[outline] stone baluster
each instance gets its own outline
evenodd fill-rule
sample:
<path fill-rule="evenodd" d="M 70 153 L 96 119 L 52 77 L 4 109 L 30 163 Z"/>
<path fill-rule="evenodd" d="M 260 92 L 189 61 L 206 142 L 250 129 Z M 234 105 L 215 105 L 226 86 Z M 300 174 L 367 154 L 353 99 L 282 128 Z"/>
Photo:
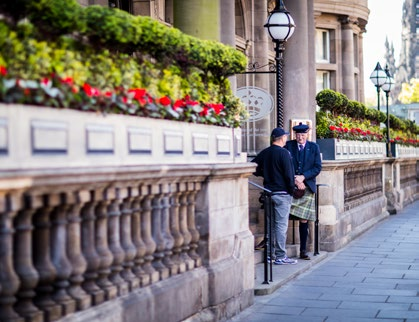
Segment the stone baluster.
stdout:
<path fill-rule="evenodd" d="M 109 201 L 105 190 L 103 193 L 103 199 L 100 199 L 102 192 L 96 191 L 94 196 L 97 203 L 95 211 L 96 216 L 95 231 L 95 240 L 96 250 L 100 259 L 100 263 L 98 269 L 97 285 L 105 292 L 105 299 L 110 300 L 116 298 L 117 292 L 117 287 L 110 282 L 109 277 L 111 271 L 110 267 L 113 261 L 113 256 L 109 248 L 108 241 L 108 221 L 107 210 Z"/>
<path fill-rule="evenodd" d="M 36 208 L 41 206 L 41 204 L 37 204 L 35 200 L 41 201 L 28 195 L 23 197 L 23 209 L 18 214 L 15 219 L 14 225 L 16 230 L 13 251 L 13 260 L 16 272 L 20 280 L 20 285 L 19 290 L 16 295 L 18 301 L 15 306 L 15 310 L 20 316 L 24 317 L 26 321 L 33 322 L 42 322 L 44 317 L 43 312 L 38 309 L 33 303 L 33 299 L 35 295 L 35 291 L 34 291 L 39 279 L 39 275 L 34 266 L 32 260 L 32 231 L 33 233 L 32 217 L 35 212 Z"/>
<path fill-rule="evenodd" d="M 171 208 L 170 202 L 171 188 L 170 184 L 162 184 L 161 186 L 163 194 L 162 198 L 161 209 L 162 207 L 161 214 L 161 226 L 162 236 L 164 240 L 164 253 L 163 264 L 169 269 L 169 273 L 171 276 L 178 273 L 178 265 L 175 265 L 172 259 L 173 254 L 174 240 L 170 230 L 170 206 Z"/>
<path fill-rule="evenodd" d="M 185 264 L 188 271 L 194 268 L 194 260 L 190 258 L 189 254 L 190 247 L 190 243 L 192 238 L 191 234 L 188 229 L 188 205 L 187 194 L 186 187 L 187 189 L 186 183 L 180 183 L 179 186 L 181 194 L 179 199 L 180 203 L 179 211 L 180 227 L 180 231 L 183 237 L 183 242 L 182 246 L 181 259 Z"/>
<path fill-rule="evenodd" d="M 53 284 L 57 273 L 55 268 L 51 261 L 50 228 L 51 228 L 50 215 L 54 207 L 59 205 L 59 195 L 43 195 L 43 207 L 37 210 L 33 218 L 34 222 L 33 243 L 33 253 L 34 265 L 40 277 L 36 290 L 36 295 L 33 302 L 44 312 L 44 317 L 46 321 L 54 321 L 61 317 L 61 306 L 52 300 Z"/>
<path fill-rule="evenodd" d="M 69 210 L 67 214 L 68 225 L 67 226 L 67 254 L 73 268 L 70 277 L 70 283 L 69 294 L 75 299 L 77 306 L 77 310 L 84 310 L 91 306 L 91 297 L 85 292 L 81 286 L 84 280 L 83 275 L 85 272 L 88 264 L 82 254 L 81 245 L 81 214 L 80 210 L 84 204 L 90 200 L 90 194 L 86 191 L 79 192 L 69 193 L 68 192 L 67 197 L 70 204 Z"/>
<path fill-rule="evenodd" d="M 154 259 L 153 264 L 154 268 L 159 272 L 160 276 L 159 275 L 160 280 L 168 278 L 169 274 L 168 268 L 164 265 L 162 261 L 164 257 L 165 243 L 162 232 L 162 195 L 159 186 L 153 186 L 154 194 L 153 192 L 152 207 L 152 214 L 151 218 L 152 228 L 152 235 L 154 240 L 156 244 L 156 249 L 153 255 Z"/>
<path fill-rule="evenodd" d="M 128 283 L 130 292 L 131 291 L 139 287 L 139 279 L 133 274 L 132 270 L 134 266 L 134 258 L 136 254 L 136 249 L 132 241 L 132 228 L 131 224 L 132 214 L 132 201 L 134 197 L 138 195 L 138 188 L 137 190 L 129 188 L 130 189 L 120 189 L 120 196 L 123 200 L 121 207 L 120 231 L 121 245 L 125 253 L 125 257 L 122 263 L 123 269 L 121 275 Z"/>
<path fill-rule="evenodd" d="M 17 205 L 12 201 L 12 197 L 9 195 L 4 196 L 0 195 L 0 246 L 1 244 L 0 259 L 1 266 L 0 281 L 1 288 L 0 297 L 0 321 L 23 322 L 23 318 L 19 316 L 13 308 L 13 306 L 16 301 L 15 295 L 19 288 L 20 280 L 13 267 L 13 235 L 14 231 L 13 226 L 13 220 L 18 210 Z"/>
<path fill-rule="evenodd" d="M 125 257 L 125 253 L 121 246 L 120 241 L 120 215 L 121 217 L 120 206 L 121 201 L 120 198 L 120 193 L 119 188 L 108 188 L 107 191 L 108 197 L 111 201 L 108 207 L 108 237 L 109 249 L 111 250 L 113 257 L 113 261 L 111 265 L 111 273 L 109 278 L 112 283 L 117 286 L 119 296 L 124 295 L 128 293 L 128 283 L 122 278 L 121 273 L 123 268 L 122 263 Z"/>
<path fill-rule="evenodd" d="M 180 195 L 179 188 L 179 184 L 172 184 L 171 189 L 173 192 L 170 197 L 170 227 L 171 233 L 174 239 L 173 250 L 173 262 L 177 269 L 177 273 L 182 273 L 186 271 L 186 266 L 184 262 L 180 258 L 180 254 L 182 250 L 182 246 L 184 241 L 180 229 L 179 207 L 180 207 L 179 199 Z"/>
<path fill-rule="evenodd" d="M 151 191 L 151 186 L 141 186 L 141 196 L 144 196 L 141 206 L 142 210 L 141 221 L 140 228 L 141 226 L 141 234 L 143 238 L 143 241 L 146 247 L 146 252 L 144 258 L 145 261 L 143 267 L 144 271 L 149 275 L 150 284 L 158 281 L 159 277 L 159 272 L 157 272 L 151 264 L 154 258 L 153 255 L 156 248 L 156 244 L 152 237 L 151 210 L 152 210 L 151 203 L 152 198 Z"/>
<path fill-rule="evenodd" d="M 76 304 L 74 300 L 67 292 L 70 284 L 69 279 L 72 269 L 71 263 L 67 257 L 66 247 L 67 231 L 67 217 L 66 219 L 67 211 L 69 206 L 65 197 L 65 195 L 60 195 L 60 205 L 56 207 L 51 213 L 50 243 L 51 245 L 51 259 L 56 271 L 56 276 L 54 282 L 54 290 L 52 298 L 56 302 L 61 305 L 63 316 L 75 312 L 76 308 Z"/>
<path fill-rule="evenodd" d="M 83 289 L 91 296 L 93 306 L 104 302 L 105 292 L 100 288 L 99 288 L 95 282 L 98 277 L 98 272 L 100 265 L 100 257 L 95 247 L 95 237 L 96 233 L 95 226 L 95 191 L 89 191 L 89 201 L 84 206 L 81 211 L 82 220 L 81 233 L 81 246 L 83 255 L 86 260 L 87 264 L 86 270 L 84 274 L 84 281 L 82 285 Z"/>
<path fill-rule="evenodd" d="M 191 258 L 195 261 L 195 266 L 198 267 L 202 265 L 201 257 L 198 255 L 197 250 L 200 237 L 199 232 L 196 227 L 195 218 L 195 197 L 200 188 L 200 183 L 196 182 L 197 183 L 189 182 L 188 185 L 188 192 L 187 197 L 188 207 L 187 205 L 188 211 L 188 228 L 191 235 L 190 249 L 189 254 Z"/>
<path fill-rule="evenodd" d="M 32 235 L 33 231 L 32 218 L 37 206 L 42 206 L 36 204 L 36 199 L 28 195 L 23 197 L 23 209 L 18 214 L 15 219 L 14 225 L 16 230 L 13 250 L 15 270 L 20 279 L 20 287 L 16 296 L 18 301 L 14 308 L 20 316 L 24 317 L 27 322 L 43 322 L 43 312 L 38 309 L 33 303 L 33 299 L 35 295 L 34 289 L 38 283 L 39 275 L 33 264 L 32 257 Z"/>
<path fill-rule="evenodd" d="M 134 258 L 134 262 L 133 273 L 139 278 L 141 286 L 147 286 L 150 282 L 150 276 L 144 271 L 143 266 L 145 262 L 146 246 L 142 238 L 141 229 L 142 222 L 141 217 L 141 205 L 142 197 L 138 196 L 134 198 L 131 206 L 132 210 L 131 226 L 132 228 L 132 240 L 134 245 L 136 249 L 136 253 Z"/>

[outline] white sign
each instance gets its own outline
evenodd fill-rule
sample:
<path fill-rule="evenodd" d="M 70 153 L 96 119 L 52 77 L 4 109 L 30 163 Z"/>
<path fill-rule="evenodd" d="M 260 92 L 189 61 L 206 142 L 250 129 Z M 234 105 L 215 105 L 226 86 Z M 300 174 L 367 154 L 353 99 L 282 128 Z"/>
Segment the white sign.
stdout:
<path fill-rule="evenodd" d="M 265 117 L 271 113 L 273 109 L 274 105 L 274 101 L 272 96 L 266 90 L 255 87 L 249 86 L 247 87 L 242 87 L 237 89 L 236 94 L 246 106 L 249 113 L 249 121 L 256 121 L 261 119 Z"/>

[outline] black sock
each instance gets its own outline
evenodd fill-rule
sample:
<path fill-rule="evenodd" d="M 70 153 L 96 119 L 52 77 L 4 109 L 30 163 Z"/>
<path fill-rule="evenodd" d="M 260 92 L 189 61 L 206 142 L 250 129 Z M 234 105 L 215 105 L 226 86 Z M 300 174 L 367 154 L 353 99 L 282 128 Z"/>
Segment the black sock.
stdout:
<path fill-rule="evenodd" d="M 300 220 L 299 227 L 300 245 L 300 251 L 301 253 L 305 253 L 306 251 L 306 246 L 308 235 L 308 222 L 302 223 Z"/>

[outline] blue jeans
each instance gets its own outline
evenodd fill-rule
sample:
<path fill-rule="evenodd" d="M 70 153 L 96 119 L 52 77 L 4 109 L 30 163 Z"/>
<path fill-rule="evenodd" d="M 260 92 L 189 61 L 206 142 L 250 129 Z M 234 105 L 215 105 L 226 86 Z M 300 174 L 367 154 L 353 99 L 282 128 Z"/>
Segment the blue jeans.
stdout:
<path fill-rule="evenodd" d="M 273 215 L 272 213 L 273 221 L 273 253 L 275 258 L 282 259 L 286 257 L 286 244 L 287 234 L 289 215 L 290 210 L 292 201 L 292 196 L 287 194 L 285 195 L 272 195 L 273 209 Z M 268 255 L 270 255 L 270 248 L 271 244 L 269 241 L 269 233 L 268 236 Z M 268 217 L 268 227 L 270 225 Z"/>

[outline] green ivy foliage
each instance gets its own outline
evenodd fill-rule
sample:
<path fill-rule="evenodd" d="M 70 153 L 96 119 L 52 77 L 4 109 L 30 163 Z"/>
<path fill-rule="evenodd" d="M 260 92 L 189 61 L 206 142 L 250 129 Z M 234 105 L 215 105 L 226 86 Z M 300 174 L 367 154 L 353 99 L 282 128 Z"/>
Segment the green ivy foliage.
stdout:
<path fill-rule="evenodd" d="M 239 101 L 234 99 L 227 77 L 246 70 L 246 57 L 234 48 L 215 41 L 203 40 L 184 34 L 178 29 L 169 27 L 149 17 L 133 16 L 124 11 L 96 5 L 84 7 L 80 6 L 76 0 L 41 0 L 37 1 L 21 0 L 12 1 L 7 0 L 0 3 L 0 11 L 4 18 L 0 18 L 0 65 L 7 67 L 8 77 L 15 79 L 39 80 L 54 75 L 62 79 L 71 78 L 78 87 L 86 83 L 104 91 L 119 88 L 146 88 L 148 92 L 155 97 L 168 96 L 175 100 L 179 98 L 188 97 L 201 102 L 224 102 L 232 105 L 230 111 L 239 112 L 239 119 L 243 120 L 246 114 L 245 109 Z M 231 116 L 224 112 L 227 119 Z"/>
<path fill-rule="evenodd" d="M 325 138 L 330 137 L 336 133 L 330 130 L 330 127 L 351 128 L 358 128 L 367 131 L 372 131 L 376 133 L 381 130 L 379 128 L 380 123 L 386 122 L 387 118 L 386 114 L 375 109 L 370 108 L 366 108 L 364 104 L 353 100 L 348 100 L 346 95 L 334 91 L 329 89 L 325 89 L 316 95 L 316 100 L 320 110 L 316 116 L 317 125 L 316 129 L 318 138 Z M 399 136 L 399 132 L 403 132 L 405 136 L 409 138 L 419 134 L 419 126 L 409 120 L 402 120 L 390 113 L 389 118 L 391 132 Z"/>

